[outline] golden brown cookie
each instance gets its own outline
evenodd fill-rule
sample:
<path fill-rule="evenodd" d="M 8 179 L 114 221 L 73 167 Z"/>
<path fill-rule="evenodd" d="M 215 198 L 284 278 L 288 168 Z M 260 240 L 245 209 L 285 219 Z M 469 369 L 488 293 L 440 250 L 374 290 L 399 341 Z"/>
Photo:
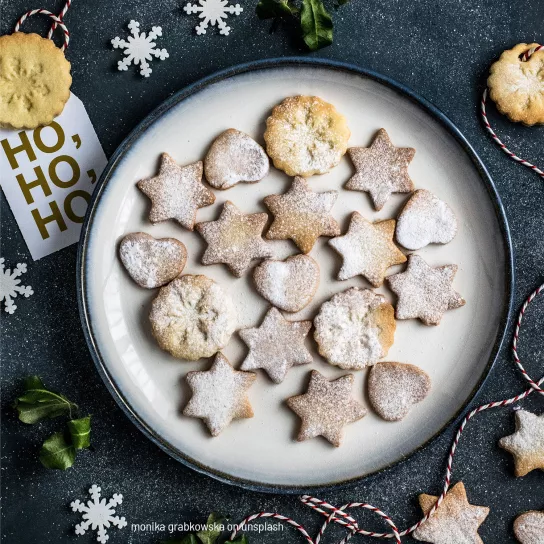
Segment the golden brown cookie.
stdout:
<path fill-rule="evenodd" d="M 399 421 L 405 417 L 413 405 L 425 399 L 430 390 L 431 384 L 430 377 L 421 369 L 414 365 L 395 362 L 379 362 L 370 369 L 367 385 L 370 403 L 378 415 L 387 421 Z"/>
<path fill-rule="evenodd" d="M 51 123 L 56 116 L 60 114 L 69 98 L 72 79 L 70 73 L 70 64 L 66 59 L 63 52 L 49 39 L 43 38 L 36 34 L 18 32 L 0 37 L 0 126 L 17 129 L 31 129 Z"/>
<path fill-rule="evenodd" d="M 515 411 L 516 423 L 516 429 L 515 433 L 509 436 L 502 438 L 499 442 L 500 447 L 511 453 L 514 457 L 516 477 L 521 477 L 536 469 L 544 470 L 544 414 L 538 415 L 523 410 Z"/>
<path fill-rule="evenodd" d="M 465 488 L 463 482 L 459 482 L 449 490 L 443 501 L 431 517 L 420 525 L 413 533 L 413 537 L 417 540 L 437 544 L 484 544 L 478 533 L 479 528 L 489 514 L 489 508 L 471 505 L 468 501 Z M 428 514 L 437 501 L 439 497 L 423 494 L 418 497 L 424 515 Z"/>
<path fill-rule="evenodd" d="M 318 345 L 319 353 L 330 363 L 343 369 L 361 369 L 375 364 L 380 358 L 385 357 L 389 349 L 393 343 L 396 326 L 393 307 L 386 301 L 385 297 L 370 290 L 354 287 L 335 295 L 328 301 L 323 303 L 314 321 L 315 330 L 314 337 Z"/>
<path fill-rule="evenodd" d="M 247 395 L 248 390 L 256 380 L 256 374 L 249 372 L 235 371 L 223 353 L 218 353 L 210 370 L 206 371 L 192 371 L 187 373 L 186 379 L 193 393 L 189 402 L 183 411 L 183 415 L 203 419 L 207 426 L 212 436 L 217 436 L 235 419 L 252 418 L 254 413 Z"/>
<path fill-rule="evenodd" d="M 301 177 L 295 177 L 290 188 L 284 195 L 270 195 L 264 198 L 264 202 L 274 216 L 274 220 L 266 235 L 267 239 L 279 240 L 292 239 L 303 253 L 309 253 L 320 236 L 336 236 L 340 234 L 340 226 L 330 214 L 332 208 L 338 196 L 338 191 L 332 191 L 317 193 L 310 189 L 307 181 Z"/>
<path fill-rule="evenodd" d="M 204 160 L 204 172 L 206 179 L 211 186 L 217 189 L 224 190 L 229 188 L 240 182 L 254 183 L 262 179 L 269 173 L 269 160 L 263 148 L 247 134 L 232 128 L 220 134 L 213 142 Z"/>
<path fill-rule="evenodd" d="M 317 174 L 324 174 L 337 165 L 346 151 L 350 133 L 346 120 L 332 105 L 315 96 L 295 96 L 287 98 L 273 109 L 271 116 L 267 120 L 264 136 L 267 152 L 273 161 L 275 167 L 284 171 L 287 175 L 307 177 Z"/>
<path fill-rule="evenodd" d="M 490 96 L 495 103 L 499 111 L 515 122 L 521 122 L 527 125 L 544 124 L 544 57 L 544 50 L 537 51 L 526 61 L 522 60 L 521 55 L 531 49 L 539 45 L 521 43 L 509 50 L 504 51 L 499 59 L 491 67 L 488 82 Z"/>
<path fill-rule="evenodd" d="M 119 256 L 125 268 L 134 281 L 143 288 L 155 288 L 166 284 L 181 274 L 187 260 L 187 251 L 185 245 L 176 239 L 168 238 L 156 239 L 151 235 L 141 232 L 127 234 L 122 240 L 119 246 Z"/>
<path fill-rule="evenodd" d="M 287 398 L 287 405 L 301 418 L 301 428 L 297 440 L 302 441 L 319 436 L 323 437 L 336 447 L 340 447 L 343 437 L 343 427 L 348 424 L 357 421 L 366 415 L 367 411 L 363 406 L 352 397 L 352 389 L 354 377 L 351 373 L 334 380 L 329 380 L 314 369 L 311 373 L 309 385 L 305 394 Z"/>
<path fill-rule="evenodd" d="M 153 301 L 149 318 L 153 334 L 161 348 L 167 351 L 177 358 L 192 361 L 205 357 L 210 357 L 226 346 L 236 327 L 237 320 L 233 303 L 229 295 L 214 281 L 203 275 L 184 275 L 161 288 L 157 296 Z"/>
<path fill-rule="evenodd" d="M 218 220 L 198 223 L 195 228 L 207 242 L 208 246 L 202 258 L 202 264 L 207 265 L 225 263 L 236 277 L 241 277 L 249 267 L 252 260 L 271 257 L 272 253 L 271 244 L 262 239 L 262 231 L 269 217 L 266 213 L 244 214 L 230 201 L 226 201 L 220 216 Z"/>
<path fill-rule="evenodd" d="M 544 544 L 544 511 L 529 511 L 518 516 L 514 523 L 514 532 L 517 539 L 521 544 Z"/>
<path fill-rule="evenodd" d="M 328 243 L 343 257 L 343 263 L 338 275 L 338 280 L 345 280 L 361 274 L 375 287 L 382 285 L 387 270 L 392 266 L 406 262 L 406 257 L 393 242 L 395 227 L 395 220 L 388 220 L 371 223 L 357 212 L 353 212 L 347 234 L 332 239 Z"/>

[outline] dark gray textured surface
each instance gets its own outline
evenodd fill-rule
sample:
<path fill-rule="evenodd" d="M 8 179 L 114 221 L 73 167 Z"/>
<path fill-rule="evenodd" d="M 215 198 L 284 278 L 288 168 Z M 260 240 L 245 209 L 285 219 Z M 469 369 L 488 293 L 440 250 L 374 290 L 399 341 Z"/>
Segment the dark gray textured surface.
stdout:
<path fill-rule="evenodd" d="M 255 510 L 279 511 L 304 523 L 312 533 L 322 521 L 295 498 L 248 492 L 213 481 L 176 463 L 141 435 L 122 413 L 102 383 L 91 360 L 80 328 L 75 289 L 75 245 L 33 264 L 3 195 L 1 199 L 1 253 L 8 265 L 29 262 L 27 280 L 36 293 L 21 302 L 15 315 L 2 314 L 1 331 L 2 387 L 2 536 L 7 544 L 75 542 L 72 527 L 79 517 L 67 508 L 71 500 L 83 497 L 92 483 L 100 484 L 106 496 L 119 491 L 126 497 L 118 512 L 130 522 L 124 531 L 110 530 L 110 542 L 149 543 L 168 537 L 168 533 L 131 533 L 130 523 L 174 523 L 201 521 L 212 509 L 226 512 L 236 520 Z M 510 2 L 505 0 L 423 0 L 419 2 L 354 0 L 335 13 L 336 31 L 335 44 L 318 55 L 357 64 L 381 72 L 415 89 L 445 112 L 467 136 L 491 172 L 503 200 L 511 227 L 516 259 L 516 310 L 528 293 L 544 280 L 544 190 L 539 177 L 508 160 L 487 138 L 476 115 L 477 103 L 489 64 L 504 49 L 522 41 L 543 41 L 544 4 L 535 0 Z M 198 38 L 192 32 L 196 17 L 183 14 L 176 0 L 116 2 L 76 0 L 66 20 L 73 37 L 67 56 L 72 63 L 74 93 L 82 99 L 108 156 L 140 119 L 172 93 L 200 77 L 233 64 L 260 58 L 301 54 L 298 44 L 285 29 L 270 37 L 267 23 L 258 21 L 252 12 L 256 0 L 244 1 L 245 13 L 232 21 L 233 30 L 228 38 L 212 32 Z M 465 481 L 472 503 L 491 506 L 491 513 L 480 532 L 485 543 L 515 543 L 511 528 L 514 517 L 523 510 L 544 508 L 544 472 L 536 471 L 521 479 L 513 478 L 511 457 L 496 446 L 498 438 L 513 431 L 513 412 L 507 408 L 481 414 L 469 427 L 461 442 L 453 477 Z M 65 472 L 43 470 L 36 457 L 43 437 L 57 429 L 55 421 L 32 427 L 18 423 L 10 406 L 24 375 L 39 373 L 47 384 L 66 393 L 93 417 L 93 450 L 79 454 L 75 467 Z M 417 493 L 440 491 L 452 431 L 401 465 L 350 488 L 327 493 L 323 498 L 338 504 L 353 500 L 364 500 L 383 508 L 401 527 L 418 520 Z M 131 70 L 121 74 L 114 68 L 120 55 L 109 50 L 108 39 L 122 34 L 129 19 L 139 20 L 144 26 L 161 25 L 165 34 L 160 43 L 171 53 L 169 61 L 154 63 L 152 76 L 145 80 Z M 505 141 L 529 159 L 544 165 L 544 128 L 518 128 L 499 118 L 491 107 L 493 122 Z M 544 358 L 542 344 L 543 299 L 530 308 L 521 342 L 521 356 L 533 375 L 542 375 Z M 510 397 L 524 387 L 506 346 L 478 400 L 482 402 Z M 42 5 L 18 0 L 1 0 L 0 33 L 6 33 L 24 10 Z M 252 542 L 302 542 L 293 529 L 253 537 Z M 543 399 L 535 395 L 522 404 L 528 409 L 543 413 Z M 364 513 L 365 526 L 381 530 L 381 523 Z M 42 21 L 30 21 L 25 30 L 45 29 Z M 42 6 L 58 12 L 63 3 L 48 2 Z M 334 542 L 343 533 L 335 529 L 326 540 Z M 89 534 L 78 542 L 92 542 Z"/>

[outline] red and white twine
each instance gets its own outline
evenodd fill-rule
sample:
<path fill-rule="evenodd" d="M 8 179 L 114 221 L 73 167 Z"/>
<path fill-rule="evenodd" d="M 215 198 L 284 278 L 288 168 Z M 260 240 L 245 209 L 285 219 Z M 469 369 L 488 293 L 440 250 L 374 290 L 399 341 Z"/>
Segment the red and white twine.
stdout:
<path fill-rule="evenodd" d="M 64 51 L 67 49 L 70 39 L 70 34 L 66 26 L 63 21 L 64 16 L 70 7 L 73 0 L 67 0 L 60 14 L 57 15 L 45 9 L 36 9 L 28 11 L 22 15 L 16 23 L 14 28 L 14 32 L 19 32 L 21 26 L 25 21 L 28 18 L 35 15 L 44 15 L 52 19 L 52 25 L 47 35 L 47 39 L 51 39 L 54 31 L 58 26 L 62 31 L 64 40 L 60 50 Z"/>

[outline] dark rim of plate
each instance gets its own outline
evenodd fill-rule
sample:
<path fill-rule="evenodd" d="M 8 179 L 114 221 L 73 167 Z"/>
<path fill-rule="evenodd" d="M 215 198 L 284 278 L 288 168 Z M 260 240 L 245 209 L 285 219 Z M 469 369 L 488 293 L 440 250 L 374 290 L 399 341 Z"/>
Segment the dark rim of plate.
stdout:
<path fill-rule="evenodd" d="M 118 404 L 132 422 L 153 442 L 175 459 L 194 470 L 226 483 L 261 492 L 288 494 L 314 493 L 350 485 L 383 472 L 401 463 L 433 442 L 447 430 L 458 423 L 464 415 L 486 381 L 497 358 L 505 337 L 512 310 L 514 277 L 513 254 L 509 228 L 502 203 L 493 181 L 478 155 L 459 130 L 440 110 L 406 86 L 378 73 L 350 64 L 318 58 L 287 57 L 267 59 L 242 64 L 214 73 L 180 90 L 156 108 L 130 132 L 111 157 L 95 189 L 85 217 L 78 251 L 77 268 L 77 293 L 80 316 L 85 337 L 92 357 L 99 373 L 106 386 Z M 348 479 L 321 485 L 296 486 L 267 484 L 235 477 L 204 465 L 185 455 L 162 438 L 133 410 L 109 371 L 95 339 L 87 305 L 86 280 L 86 261 L 91 229 L 100 198 L 116 166 L 130 147 L 150 125 L 176 105 L 210 85 L 240 74 L 282 67 L 294 67 L 298 66 L 324 68 L 358 75 L 378 82 L 396 91 L 429 113 L 445 127 L 467 154 L 478 171 L 493 204 L 503 239 L 506 263 L 504 293 L 504 306 L 502 310 L 501 321 L 489 360 L 478 383 L 467 397 L 465 403 L 451 419 L 432 437 L 401 459 L 370 473 Z"/>

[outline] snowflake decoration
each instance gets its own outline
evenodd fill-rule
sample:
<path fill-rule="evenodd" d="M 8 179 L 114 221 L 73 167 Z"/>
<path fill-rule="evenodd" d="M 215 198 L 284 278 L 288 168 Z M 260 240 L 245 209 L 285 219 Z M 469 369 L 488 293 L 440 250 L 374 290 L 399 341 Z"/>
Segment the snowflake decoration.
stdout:
<path fill-rule="evenodd" d="M 27 298 L 34 293 L 32 287 L 20 285 L 21 281 L 20 276 L 27 272 L 27 265 L 23 263 L 17 264 L 15 269 L 13 272 L 9 269 L 5 269 L 5 258 L 0 258 L 0 302 L 5 300 L 5 311 L 10 314 L 14 313 L 17 307 L 14 303 L 13 299 L 19 295 L 23 295 Z"/>
<path fill-rule="evenodd" d="M 125 40 L 116 37 L 111 40 L 114 49 L 122 48 L 125 56 L 118 64 L 118 71 L 127 71 L 131 64 L 140 65 L 140 74 L 145 77 L 149 77 L 152 72 L 149 62 L 154 57 L 164 61 L 169 55 L 166 49 L 157 49 L 155 41 L 157 37 L 162 36 L 162 28 L 158 26 L 153 26 L 149 35 L 139 31 L 140 23 L 133 20 L 132 19 L 128 25 L 131 35 Z"/>
<path fill-rule="evenodd" d="M 114 516 L 115 512 L 114 507 L 121 504 L 123 499 L 122 494 L 114 494 L 112 498 L 106 503 L 106 499 L 101 499 L 101 488 L 96 485 L 92 485 L 88 492 L 93 500 L 89 500 L 86 505 L 78 500 L 73 501 L 70 505 L 73 512 L 78 512 L 83 513 L 82 517 L 83 521 L 75 526 L 75 535 L 83 535 L 90 527 L 93 531 L 97 531 L 97 542 L 104 544 L 110 539 L 106 529 L 113 525 L 120 529 L 124 528 L 127 524 L 125 517 Z"/>
<path fill-rule="evenodd" d="M 221 35 L 229 35 L 231 29 L 224 20 L 229 14 L 238 16 L 242 13 L 243 9 L 239 4 L 233 6 L 228 4 L 228 0 L 199 0 L 198 5 L 189 3 L 182 8 L 188 14 L 193 14 L 198 13 L 201 21 L 195 28 L 197 35 L 204 35 L 208 26 L 217 26 Z"/>

